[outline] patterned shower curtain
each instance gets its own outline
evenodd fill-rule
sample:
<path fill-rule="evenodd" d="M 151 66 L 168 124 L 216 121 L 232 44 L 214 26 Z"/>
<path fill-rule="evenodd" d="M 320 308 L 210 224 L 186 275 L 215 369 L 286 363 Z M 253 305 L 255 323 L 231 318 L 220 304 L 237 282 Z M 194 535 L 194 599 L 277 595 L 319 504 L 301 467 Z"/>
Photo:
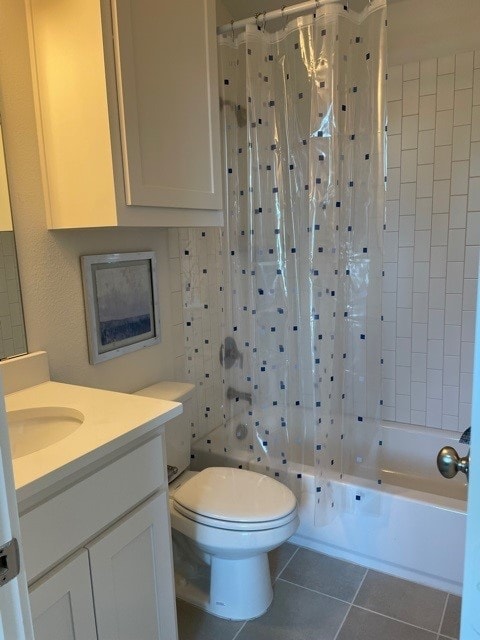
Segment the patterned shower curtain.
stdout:
<path fill-rule="evenodd" d="M 328 480 L 349 472 L 381 482 L 377 430 L 381 400 L 381 296 L 385 182 L 385 156 L 386 9 L 384 0 L 375 0 L 359 15 L 338 2 L 317 8 L 316 12 L 278 25 L 274 32 L 269 24 L 248 25 L 244 32 L 219 36 L 221 101 L 225 132 L 226 198 L 226 229 L 224 234 L 226 331 L 239 355 L 232 366 L 224 369 L 225 389 L 231 389 L 225 405 L 230 434 L 251 453 L 256 469 L 280 479 L 300 495 L 306 467 L 314 467 L 317 522 L 323 522 L 334 505 L 328 491 Z"/>

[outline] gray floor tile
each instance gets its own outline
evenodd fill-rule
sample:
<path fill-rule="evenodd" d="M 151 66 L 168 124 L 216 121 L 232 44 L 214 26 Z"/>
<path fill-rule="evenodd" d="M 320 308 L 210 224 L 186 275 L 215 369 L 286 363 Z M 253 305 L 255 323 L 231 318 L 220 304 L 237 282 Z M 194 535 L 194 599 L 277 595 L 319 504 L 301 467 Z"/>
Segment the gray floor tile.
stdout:
<path fill-rule="evenodd" d="M 459 638 L 460 625 L 461 598 L 455 595 L 449 594 L 444 618 L 440 632 L 442 634 L 451 638 Z"/>
<path fill-rule="evenodd" d="M 373 571 L 369 571 L 363 583 L 355 600 L 355 604 L 402 621 L 437 632 L 439 628 L 447 594 L 443 592 L 411 582 Z"/>
<path fill-rule="evenodd" d="M 290 559 L 298 548 L 297 546 L 287 542 L 269 553 L 270 574 L 274 581 L 279 576 Z"/>
<path fill-rule="evenodd" d="M 274 587 L 274 600 L 268 611 L 261 617 L 246 623 L 236 640 L 333 640 L 348 610 L 348 605 L 339 601 L 278 579 Z"/>
<path fill-rule="evenodd" d="M 213 616 L 202 610 L 181 600 L 177 599 L 177 612 L 179 640 L 232 640 L 244 623 L 226 620 Z"/>
<path fill-rule="evenodd" d="M 353 606 L 348 615 L 336 640 L 436 640 L 436 634 L 409 625 Z"/>
<path fill-rule="evenodd" d="M 365 568 L 305 549 L 300 548 L 283 572 L 281 578 L 297 584 L 346 601 L 351 602 L 366 572 Z"/>

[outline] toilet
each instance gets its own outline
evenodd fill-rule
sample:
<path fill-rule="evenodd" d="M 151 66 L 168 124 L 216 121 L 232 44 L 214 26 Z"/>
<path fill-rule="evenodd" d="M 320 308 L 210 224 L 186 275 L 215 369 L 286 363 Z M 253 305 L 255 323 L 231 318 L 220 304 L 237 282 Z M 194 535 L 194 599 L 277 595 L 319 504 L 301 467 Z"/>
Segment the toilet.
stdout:
<path fill-rule="evenodd" d="M 184 406 L 184 413 L 165 424 L 166 449 L 169 478 L 169 498 L 174 556 L 176 596 L 220 617 L 235 620 L 251 619 L 262 615 L 270 605 L 273 595 L 267 553 L 286 541 L 298 528 L 299 522 L 295 496 L 288 488 L 268 476 L 242 469 L 226 467 L 211 467 L 198 472 L 188 470 L 190 459 L 190 430 L 191 400 L 195 386 L 187 383 L 161 382 L 136 392 L 137 395 L 182 402 Z"/>

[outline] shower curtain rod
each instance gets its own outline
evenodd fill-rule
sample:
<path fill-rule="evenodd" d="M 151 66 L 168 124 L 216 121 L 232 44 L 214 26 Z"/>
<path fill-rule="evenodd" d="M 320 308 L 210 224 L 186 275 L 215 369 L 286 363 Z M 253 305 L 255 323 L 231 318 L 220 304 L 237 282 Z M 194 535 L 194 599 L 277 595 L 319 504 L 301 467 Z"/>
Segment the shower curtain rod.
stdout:
<path fill-rule="evenodd" d="M 308 1 L 293 5 L 285 6 L 281 9 L 265 12 L 261 12 L 251 17 L 237 21 L 233 21 L 217 28 L 218 35 L 230 32 L 244 27 L 248 24 L 257 24 L 262 25 L 264 21 L 306 13 L 312 9 L 321 7 L 330 4 L 340 3 L 343 0 L 324 0 L 320 1 L 310 0 Z M 349 3 L 345 0 L 345 4 Z"/>

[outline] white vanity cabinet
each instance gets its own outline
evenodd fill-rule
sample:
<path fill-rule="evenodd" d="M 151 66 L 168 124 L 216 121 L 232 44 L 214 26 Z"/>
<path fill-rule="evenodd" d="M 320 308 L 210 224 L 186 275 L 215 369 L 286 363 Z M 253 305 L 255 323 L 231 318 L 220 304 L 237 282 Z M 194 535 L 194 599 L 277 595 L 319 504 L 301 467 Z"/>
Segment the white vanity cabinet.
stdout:
<path fill-rule="evenodd" d="M 20 519 L 24 548 L 25 564 L 30 585 L 33 623 L 37 640 L 152 640 L 177 640 L 177 630 L 167 482 L 164 466 L 164 451 L 163 434 L 159 434 L 140 445 L 100 465 L 98 469 L 21 515 Z"/>
<path fill-rule="evenodd" d="M 48 228 L 209 226 L 223 225 L 219 111 L 214 0 L 61 0 L 27 0 L 33 83 Z"/>

